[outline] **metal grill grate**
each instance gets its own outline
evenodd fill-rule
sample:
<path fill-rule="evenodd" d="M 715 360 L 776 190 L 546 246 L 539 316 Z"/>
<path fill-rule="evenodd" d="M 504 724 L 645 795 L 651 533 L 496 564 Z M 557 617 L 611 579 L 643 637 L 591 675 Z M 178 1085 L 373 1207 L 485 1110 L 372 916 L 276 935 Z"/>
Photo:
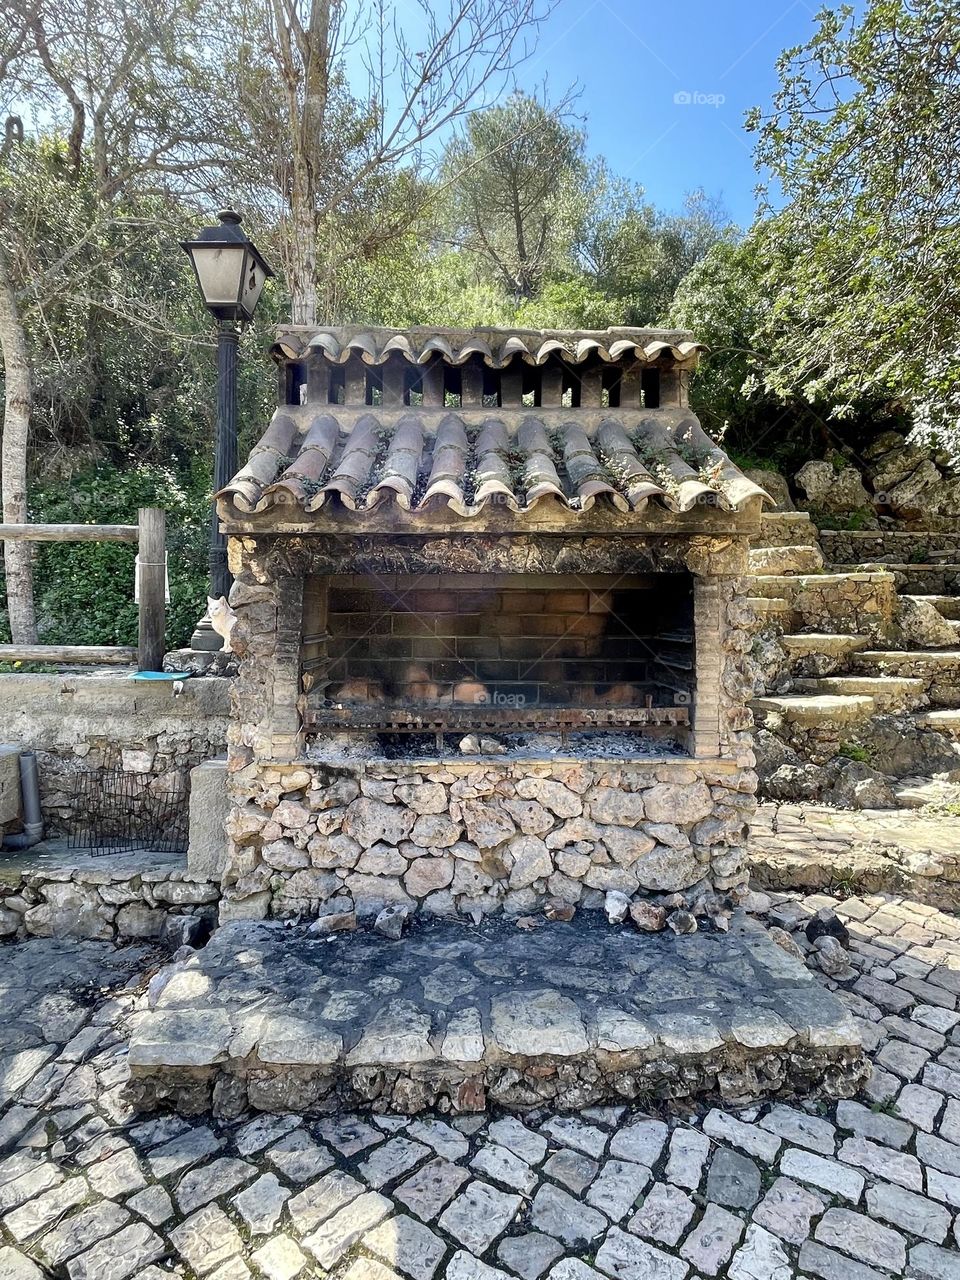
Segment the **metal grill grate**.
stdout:
<path fill-rule="evenodd" d="M 75 794 L 78 822 L 68 838 L 68 848 L 88 851 L 98 855 L 146 850 L 162 853 L 184 853 L 187 847 L 188 823 L 187 790 L 182 776 L 176 772 L 158 776 L 127 771 L 117 764 L 96 770 L 87 770 L 77 775 Z"/>

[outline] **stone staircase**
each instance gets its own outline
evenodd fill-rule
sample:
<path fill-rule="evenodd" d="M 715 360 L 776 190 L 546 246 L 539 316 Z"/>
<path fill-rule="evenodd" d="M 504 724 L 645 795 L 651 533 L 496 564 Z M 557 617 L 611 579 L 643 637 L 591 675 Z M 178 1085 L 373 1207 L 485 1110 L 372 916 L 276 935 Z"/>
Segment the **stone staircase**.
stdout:
<path fill-rule="evenodd" d="M 776 799 L 809 799 L 817 787 L 816 770 L 822 770 L 830 803 L 844 803 L 845 794 L 856 807 L 872 799 L 895 805 L 899 778 L 960 773 L 960 536 L 939 534 L 929 536 L 913 532 L 820 532 L 806 512 L 777 512 L 764 515 L 760 534 L 750 551 L 751 596 L 758 618 L 754 652 L 758 675 L 754 710 L 762 793 Z M 906 612 L 927 620 L 927 633 L 941 642 L 954 630 L 956 647 L 921 647 L 907 628 Z M 790 796 L 791 780 L 798 794 Z"/>

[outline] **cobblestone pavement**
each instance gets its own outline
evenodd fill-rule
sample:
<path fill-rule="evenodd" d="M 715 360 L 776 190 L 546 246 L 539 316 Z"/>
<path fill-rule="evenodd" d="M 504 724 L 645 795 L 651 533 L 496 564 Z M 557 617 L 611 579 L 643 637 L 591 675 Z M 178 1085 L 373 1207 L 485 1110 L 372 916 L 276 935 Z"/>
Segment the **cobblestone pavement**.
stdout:
<path fill-rule="evenodd" d="M 876 896 L 838 902 L 819 896 L 775 900 L 769 922 L 790 930 L 820 907 L 834 905 L 850 926 L 850 964 L 838 989 L 861 1027 L 876 1068 L 861 1099 L 828 1105 L 775 1103 L 736 1111 L 674 1105 L 663 1113 L 634 1106 L 586 1110 L 576 1117 L 334 1117 L 260 1116 L 231 1123 L 131 1115 L 124 1099 L 126 1040 L 144 1000 L 152 959 L 144 949 L 39 940 L 4 947 L 0 986 L 0 1280 L 67 1277 L 71 1280 L 290 1279 L 333 1272 L 350 1280 L 540 1280 L 679 1280 L 718 1276 L 739 1280 L 860 1280 L 903 1275 L 935 1280 L 960 1280 L 960 920 L 913 901 Z"/>

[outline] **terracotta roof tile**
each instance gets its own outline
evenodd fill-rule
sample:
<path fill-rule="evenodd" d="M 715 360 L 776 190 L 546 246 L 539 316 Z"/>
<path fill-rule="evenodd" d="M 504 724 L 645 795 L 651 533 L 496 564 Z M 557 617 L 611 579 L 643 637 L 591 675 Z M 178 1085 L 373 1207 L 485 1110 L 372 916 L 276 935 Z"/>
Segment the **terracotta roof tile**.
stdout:
<path fill-rule="evenodd" d="M 428 511 L 442 506 L 467 519 L 495 502 L 520 515 L 547 500 L 574 510 L 587 511 L 596 503 L 607 503 L 624 514 L 643 511 L 651 500 L 672 511 L 687 511 L 702 501 L 734 511 L 755 498 L 769 499 L 703 431 L 695 415 L 687 409 L 439 409 L 329 406 L 319 411 L 311 406 L 278 408 L 268 429 L 234 479 L 217 495 L 242 515 L 293 506 L 310 513 L 333 503 L 359 514 L 392 502 L 405 511 Z"/>
<path fill-rule="evenodd" d="M 665 356 L 687 365 L 695 364 L 699 353 L 707 348 L 686 331 L 632 328 L 626 327 L 592 331 L 525 330 L 489 328 L 466 330 L 428 328 L 395 329 L 355 326 L 310 329 L 286 326 L 280 329 L 275 350 L 288 357 L 297 359 L 312 351 L 322 354 L 330 363 L 341 364 L 358 355 L 366 365 L 382 365 L 395 351 L 412 364 L 423 365 L 439 355 L 446 364 L 460 365 L 477 355 L 490 367 L 501 369 L 516 358 L 529 365 L 540 366 L 554 353 L 570 364 L 579 364 L 596 357 L 608 363 L 631 359 L 650 365 Z"/>

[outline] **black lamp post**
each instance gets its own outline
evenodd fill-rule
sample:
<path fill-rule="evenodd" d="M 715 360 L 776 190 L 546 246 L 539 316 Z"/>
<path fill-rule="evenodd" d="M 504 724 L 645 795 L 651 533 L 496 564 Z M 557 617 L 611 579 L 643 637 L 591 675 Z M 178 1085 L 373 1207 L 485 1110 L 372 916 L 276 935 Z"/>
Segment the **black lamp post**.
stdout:
<path fill-rule="evenodd" d="M 218 385 L 213 482 L 213 489 L 216 493 L 230 481 L 237 469 L 237 355 L 239 339 L 243 326 L 251 320 L 266 279 L 275 274 L 257 248 L 241 228 L 241 216 L 227 209 L 218 215 L 220 226 L 202 228 L 194 240 L 183 242 L 181 246 L 191 259 L 205 305 L 218 322 Z M 210 596 L 216 598 L 229 593 L 230 577 L 227 565 L 226 537 L 220 532 L 218 517 L 214 506 L 209 546 Z M 222 638 L 213 630 L 206 612 L 191 638 L 191 648 L 210 651 L 222 648 Z"/>

